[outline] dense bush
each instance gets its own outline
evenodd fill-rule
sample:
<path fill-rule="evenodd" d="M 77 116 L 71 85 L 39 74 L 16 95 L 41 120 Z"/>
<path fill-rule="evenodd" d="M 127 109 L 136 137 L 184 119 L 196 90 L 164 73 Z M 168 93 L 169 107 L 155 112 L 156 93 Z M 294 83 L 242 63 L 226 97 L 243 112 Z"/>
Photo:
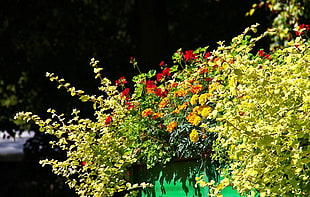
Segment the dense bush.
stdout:
<path fill-rule="evenodd" d="M 93 102 L 94 118 L 81 118 L 77 109 L 72 110 L 72 117 L 68 119 L 50 108 L 51 117 L 45 120 L 29 112 L 21 112 L 16 116 L 27 121 L 32 120 L 45 132 L 56 136 L 60 140 L 51 142 L 52 146 L 58 147 L 67 152 L 67 159 L 63 160 L 47 159 L 40 162 L 44 165 L 51 165 L 54 172 L 67 178 L 69 186 L 75 188 L 77 193 L 82 196 L 112 196 L 113 193 L 151 186 L 147 183 L 132 183 L 129 168 L 138 163 L 146 163 L 148 167 L 168 162 L 172 157 L 198 157 L 202 158 L 213 156 L 213 160 L 218 162 L 224 167 L 222 171 L 225 178 L 215 187 L 213 181 L 205 183 L 201 177 L 197 179 L 201 186 L 210 186 L 212 194 L 217 195 L 220 190 L 229 185 L 233 186 L 242 194 L 255 195 L 258 191 L 261 196 L 298 195 L 307 197 L 309 184 L 309 73 L 309 40 L 302 39 L 308 29 L 306 25 L 300 26 L 295 29 L 299 36 L 290 42 L 288 47 L 277 50 L 268 55 L 264 50 L 253 51 L 256 42 L 266 35 L 274 33 L 270 30 L 258 37 L 251 38 L 248 31 L 256 32 L 257 25 L 253 25 L 242 34 L 232 39 L 231 44 L 225 46 L 223 42 L 218 42 L 219 48 L 208 53 L 208 47 L 183 52 L 179 49 L 173 56 L 174 65 L 168 68 L 164 61 L 160 63 L 161 73 L 151 69 L 148 73 L 142 73 L 132 78 L 135 83 L 133 92 L 125 86 L 128 81 L 123 77 L 113 83 L 101 75 L 102 68 L 98 66 L 98 61 L 92 59 L 91 64 L 94 70 L 95 78 L 100 79 L 102 94 L 98 96 L 85 94 L 83 90 L 78 90 L 69 83 L 51 73 L 47 73 L 48 78 L 59 83 L 58 88 L 64 88 L 73 96 L 78 96 L 82 102 Z M 137 68 L 136 58 L 130 58 L 131 63 Z"/>
<path fill-rule="evenodd" d="M 217 195 L 220 190 L 229 185 L 233 186 L 242 194 L 247 194 L 253 196 L 258 193 L 262 196 L 309 196 L 309 190 L 310 184 L 309 180 L 310 166 L 309 138 L 310 130 L 309 120 L 310 72 L 310 53 L 309 40 L 301 37 L 310 28 L 306 25 L 302 25 L 295 29 L 298 37 L 290 41 L 287 47 L 275 51 L 270 55 L 261 50 L 254 56 L 250 52 L 256 40 L 252 38 L 248 44 L 238 46 L 239 41 L 244 39 L 245 34 L 233 39 L 232 45 L 220 49 L 218 55 L 223 59 L 229 58 L 233 60 L 223 71 L 219 79 L 227 82 L 226 88 L 219 90 L 217 95 L 219 99 L 216 108 L 224 114 L 216 119 L 222 123 L 210 130 L 219 133 L 218 144 L 226 149 L 231 162 L 226 171 L 224 180 L 211 191 Z M 211 186 L 213 182 L 205 185 Z M 206 184 L 201 181 L 202 185 Z"/>

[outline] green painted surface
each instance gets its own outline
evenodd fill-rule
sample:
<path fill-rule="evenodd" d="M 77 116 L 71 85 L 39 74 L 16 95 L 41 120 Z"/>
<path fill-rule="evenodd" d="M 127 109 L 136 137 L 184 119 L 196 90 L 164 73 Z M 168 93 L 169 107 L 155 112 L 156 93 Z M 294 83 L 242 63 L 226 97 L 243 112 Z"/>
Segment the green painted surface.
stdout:
<path fill-rule="evenodd" d="M 204 165 L 197 161 L 193 160 L 188 160 L 186 161 L 179 161 L 170 163 L 163 167 L 162 166 L 158 166 L 148 170 L 142 167 L 135 169 L 135 175 L 134 180 L 140 182 L 145 182 L 152 183 L 154 187 L 146 189 L 141 192 L 141 197 L 208 197 L 208 187 L 200 188 L 202 187 L 195 187 L 195 177 L 205 174 L 208 180 L 218 180 L 218 176 L 215 171 L 210 164 L 204 164 Z M 239 193 L 231 188 L 226 188 L 222 193 L 224 197 L 240 197 Z"/>

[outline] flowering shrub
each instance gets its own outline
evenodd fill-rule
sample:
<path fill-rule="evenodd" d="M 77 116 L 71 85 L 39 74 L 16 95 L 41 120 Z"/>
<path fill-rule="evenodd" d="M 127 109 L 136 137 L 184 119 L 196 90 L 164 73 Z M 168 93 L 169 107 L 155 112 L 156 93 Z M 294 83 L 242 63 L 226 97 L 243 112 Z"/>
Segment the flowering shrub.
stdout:
<path fill-rule="evenodd" d="M 53 74 L 47 74 L 50 80 L 59 82 L 59 88 L 64 88 L 74 96 L 78 96 L 82 102 L 93 102 L 95 120 L 79 117 L 79 111 L 74 109 L 69 120 L 50 109 L 51 117 L 45 120 L 28 112 L 21 112 L 16 116 L 22 119 L 35 121 L 42 131 L 55 135 L 60 139 L 50 144 L 59 147 L 67 152 L 67 159 L 63 161 L 48 159 L 40 162 L 44 165 L 52 165 L 54 173 L 66 176 L 70 187 L 74 187 L 80 196 L 111 196 L 116 192 L 151 186 L 147 183 L 133 184 L 130 175 L 130 167 L 138 163 L 145 163 L 149 168 L 158 163 L 163 164 L 175 157 L 196 158 L 212 158 L 228 168 L 228 172 L 222 182 L 216 186 L 212 182 L 206 183 L 201 177 L 197 179 L 201 186 L 210 186 L 213 195 L 217 195 L 220 190 L 229 185 L 236 187 L 240 193 L 248 194 L 258 192 L 263 196 L 292 195 L 304 195 L 309 194 L 305 190 L 309 185 L 309 114 L 309 57 L 309 41 L 300 37 L 290 42 L 290 46 L 268 55 L 264 50 L 259 50 L 256 54 L 252 54 L 255 43 L 264 36 L 273 32 L 269 31 L 260 36 L 252 38 L 246 33 L 251 30 L 256 31 L 256 24 L 242 34 L 234 38 L 229 46 L 225 46 L 223 42 L 218 42 L 219 46 L 216 50 L 208 51 L 208 47 L 183 52 L 179 49 L 173 56 L 174 65 L 169 68 L 163 60 L 159 65 L 161 72 L 151 70 L 147 73 L 141 73 L 132 79 L 135 84 L 133 91 L 126 87 L 127 81 L 123 76 L 113 83 L 106 78 L 102 78 L 98 61 L 92 60 L 91 64 L 94 70 L 95 78 L 100 78 L 102 95 L 98 96 L 85 94 L 83 90 L 78 90 Z M 296 30 L 303 36 L 308 27 Z M 130 62 L 138 69 L 136 59 L 131 57 Z"/>

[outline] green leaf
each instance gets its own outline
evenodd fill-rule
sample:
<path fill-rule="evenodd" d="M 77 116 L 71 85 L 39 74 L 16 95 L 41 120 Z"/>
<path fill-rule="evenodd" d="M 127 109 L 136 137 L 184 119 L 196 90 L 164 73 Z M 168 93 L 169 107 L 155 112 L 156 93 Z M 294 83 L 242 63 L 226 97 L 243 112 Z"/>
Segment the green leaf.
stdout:
<path fill-rule="evenodd" d="M 79 98 L 82 102 L 87 102 L 89 100 L 89 96 L 88 95 L 84 95 Z"/>
<path fill-rule="evenodd" d="M 151 70 L 147 73 L 147 77 L 150 78 L 151 78 L 156 75 L 156 70 Z"/>

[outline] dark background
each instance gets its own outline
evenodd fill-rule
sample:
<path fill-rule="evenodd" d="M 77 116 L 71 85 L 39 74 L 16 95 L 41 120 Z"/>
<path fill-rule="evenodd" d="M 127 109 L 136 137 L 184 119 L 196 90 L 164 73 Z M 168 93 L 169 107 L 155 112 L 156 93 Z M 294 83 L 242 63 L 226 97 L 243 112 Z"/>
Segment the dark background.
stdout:
<path fill-rule="evenodd" d="M 21 129 L 12 122 L 12 118 L 17 111 L 31 111 L 44 117 L 48 108 L 53 108 L 62 113 L 68 113 L 73 108 L 81 108 L 83 116 L 91 116 L 92 109 L 90 105 L 83 103 L 72 97 L 63 90 L 58 90 L 56 84 L 49 81 L 45 76 L 45 72 L 53 72 L 64 78 L 78 89 L 82 89 L 91 94 L 97 94 L 98 81 L 94 80 L 92 69 L 89 65 L 90 59 L 94 57 L 101 62 L 105 75 L 113 81 L 124 75 L 129 81 L 132 76 L 138 73 L 129 63 L 129 56 L 136 58 L 142 71 L 158 68 L 158 64 L 163 60 L 169 64 L 173 53 L 180 48 L 184 50 L 193 50 L 199 47 L 210 46 L 210 51 L 216 47 L 216 42 L 224 40 L 228 42 L 247 27 L 258 22 L 260 32 L 271 26 L 272 14 L 265 8 L 260 9 L 252 17 L 246 17 L 245 13 L 250 9 L 252 4 L 260 1 L 252 0 L 117 0 L 11 0 L 0 0 L 0 99 L 4 100 L 11 95 L 15 95 L 8 104 L 0 106 L 0 130 L 9 132 Z M 0 162 L 0 196 L 32 196 L 74 196 L 73 192 L 69 190 L 63 183 L 63 179 L 52 174 L 50 168 L 42 168 L 38 163 L 39 159 L 51 156 L 62 159 L 65 155 L 49 148 L 48 142 L 52 137 L 37 133 L 36 137 L 25 144 L 25 159 L 21 162 Z M 264 39 L 256 48 L 268 48 L 268 39 Z"/>

